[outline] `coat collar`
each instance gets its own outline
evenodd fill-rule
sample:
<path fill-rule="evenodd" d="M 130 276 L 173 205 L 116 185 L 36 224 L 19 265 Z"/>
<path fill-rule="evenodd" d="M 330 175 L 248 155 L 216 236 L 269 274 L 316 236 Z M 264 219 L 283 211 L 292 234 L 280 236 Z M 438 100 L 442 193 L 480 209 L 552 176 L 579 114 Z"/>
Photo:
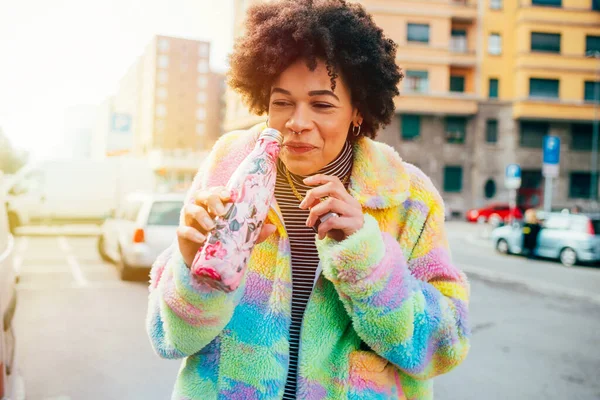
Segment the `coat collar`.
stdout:
<path fill-rule="evenodd" d="M 354 145 L 354 155 L 352 171 L 348 189 L 350 194 L 359 201 L 364 208 L 375 209 L 382 209 L 394 207 L 403 203 L 409 197 L 410 177 L 399 154 L 389 145 L 362 136 Z M 241 145 L 239 150 L 251 151 L 260 134 L 266 127 L 265 122 L 249 128 L 248 142 Z"/>

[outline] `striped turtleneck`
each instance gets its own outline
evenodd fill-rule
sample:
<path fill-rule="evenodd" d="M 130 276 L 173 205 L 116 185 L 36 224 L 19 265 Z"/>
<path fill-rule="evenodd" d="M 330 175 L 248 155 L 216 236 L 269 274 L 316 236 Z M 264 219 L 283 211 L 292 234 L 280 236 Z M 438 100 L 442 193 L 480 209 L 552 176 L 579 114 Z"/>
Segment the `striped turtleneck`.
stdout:
<path fill-rule="evenodd" d="M 284 164 L 279 160 L 275 196 L 281 210 L 291 246 L 292 268 L 292 281 L 293 285 L 290 336 L 290 358 L 288 374 L 283 399 L 287 400 L 296 399 L 298 360 L 301 327 L 304 312 L 315 282 L 319 260 L 315 242 L 315 233 L 313 229 L 305 224 L 311 210 L 303 210 L 299 208 L 300 200 L 294 195 L 286 177 Z M 341 180 L 351 171 L 353 158 L 352 144 L 346 142 L 340 154 L 330 163 L 316 173 L 321 174 L 336 176 Z M 305 185 L 302 181 L 306 176 L 295 175 L 290 172 L 291 179 L 298 192 L 304 197 L 307 191 L 314 187 Z"/>

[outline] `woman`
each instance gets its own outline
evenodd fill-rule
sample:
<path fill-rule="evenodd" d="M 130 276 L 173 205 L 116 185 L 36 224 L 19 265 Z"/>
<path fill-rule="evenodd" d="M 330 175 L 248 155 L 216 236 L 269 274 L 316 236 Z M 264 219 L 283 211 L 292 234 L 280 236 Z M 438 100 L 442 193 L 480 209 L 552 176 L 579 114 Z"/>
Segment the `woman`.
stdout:
<path fill-rule="evenodd" d="M 536 209 L 527 209 L 524 216 L 525 223 L 523 227 L 523 249 L 528 258 L 534 258 L 538 240 L 538 237 L 541 230 L 541 226 L 537 218 Z"/>
<path fill-rule="evenodd" d="M 402 76 L 396 64 L 396 48 L 360 5 L 337 1 L 286 0 L 259 5 L 249 9 L 245 36 L 238 40 L 232 56 L 228 83 L 242 94 L 254 113 L 268 113 L 268 121 L 249 130 L 225 134 L 215 145 L 206 163 L 200 168 L 183 211 L 177 242 L 156 261 L 152 271 L 147 323 L 149 335 L 156 352 L 164 358 L 185 358 L 175 386 L 173 399 L 432 399 L 432 377 L 449 371 L 464 359 L 469 348 L 467 318 L 468 286 L 464 275 L 451 263 L 445 234 L 443 202 L 429 179 L 414 166 L 404 163 L 391 147 L 372 140 L 381 126 L 389 123 L 394 114 L 394 99 Z M 188 268 L 230 195 L 223 189 L 239 162 L 249 153 L 266 124 L 282 132 L 284 139 L 279 163 L 275 201 L 251 257 L 243 284 L 233 294 L 222 293 L 195 282 Z M 315 235 L 317 218 L 331 211 L 340 215 L 319 225 Z"/>

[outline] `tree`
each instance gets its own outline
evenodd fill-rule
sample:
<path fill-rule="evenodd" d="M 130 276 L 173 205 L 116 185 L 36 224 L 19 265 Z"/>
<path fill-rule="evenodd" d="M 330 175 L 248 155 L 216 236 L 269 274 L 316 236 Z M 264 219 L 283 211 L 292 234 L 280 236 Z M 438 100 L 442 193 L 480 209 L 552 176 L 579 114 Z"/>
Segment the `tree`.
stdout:
<path fill-rule="evenodd" d="M 28 156 L 26 152 L 15 149 L 10 141 L 1 128 L 0 129 L 0 171 L 8 174 L 12 174 L 16 172 L 27 162 Z"/>

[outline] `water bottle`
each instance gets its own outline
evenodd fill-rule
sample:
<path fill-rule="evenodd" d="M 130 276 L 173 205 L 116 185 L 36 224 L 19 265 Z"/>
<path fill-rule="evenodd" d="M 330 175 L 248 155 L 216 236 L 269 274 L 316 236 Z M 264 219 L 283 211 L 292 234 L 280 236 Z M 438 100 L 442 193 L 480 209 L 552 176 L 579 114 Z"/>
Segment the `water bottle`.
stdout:
<path fill-rule="evenodd" d="M 283 139 L 281 132 L 271 128 L 266 128 L 261 133 L 253 150 L 240 164 L 229 179 L 227 186 L 231 194 L 231 201 L 226 204 L 226 213 L 215 220 L 216 227 L 209 233 L 206 241 L 194 258 L 191 269 L 195 279 L 216 289 L 229 292 L 238 288 L 243 276 L 251 253 L 268 213 L 274 195 L 277 173 L 277 163 Z"/>

